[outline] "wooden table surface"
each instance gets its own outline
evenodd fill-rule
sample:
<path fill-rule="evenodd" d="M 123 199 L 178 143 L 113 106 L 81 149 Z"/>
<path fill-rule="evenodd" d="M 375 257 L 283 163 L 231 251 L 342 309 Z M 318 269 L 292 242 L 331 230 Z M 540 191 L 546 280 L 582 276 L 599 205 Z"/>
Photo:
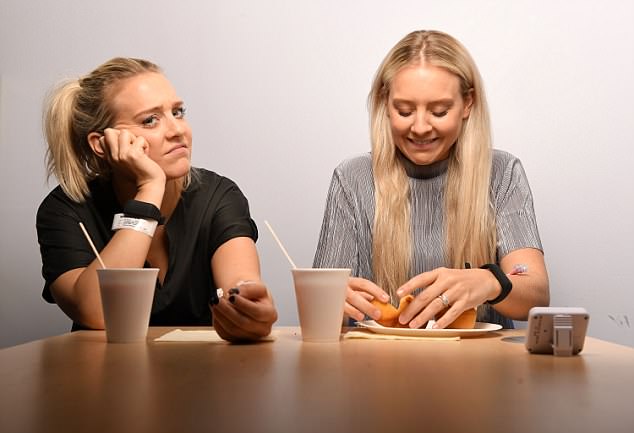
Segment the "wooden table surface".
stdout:
<path fill-rule="evenodd" d="M 275 328 L 276 341 L 247 345 L 195 342 L 156 342 L 152 340 L 172 328 L 150 328 L 147 343 L 106 344 L 104 331 L 80 331 L 0 350 L 0 432 L 242 432 L 389 432 L 532 432 L 597 433 L 634 432 L 634 349 L 587 337 L 582 354 L 566 358 L 526 353 L 523 343 L 523 331 L 503 331 L 457 341 L 388 341 L 351 339 L 329 344 L 302 343 L 299 328 Z"/>

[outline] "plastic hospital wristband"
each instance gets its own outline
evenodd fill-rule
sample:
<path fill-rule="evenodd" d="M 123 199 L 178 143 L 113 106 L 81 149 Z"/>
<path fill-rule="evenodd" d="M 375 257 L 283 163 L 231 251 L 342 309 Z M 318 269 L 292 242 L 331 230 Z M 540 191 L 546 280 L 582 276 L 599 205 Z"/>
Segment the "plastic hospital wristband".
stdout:
<path fill-rule="evenodd" d="M 127 217 L 123 213 L 119 213 L 114 215 L 112 226 L 112 230 L 126 229 L 130 229 L 138 231 L 146 234 L 152 238 L 159 223 L 155 220 L 148 220 L 140 218 Z"/>

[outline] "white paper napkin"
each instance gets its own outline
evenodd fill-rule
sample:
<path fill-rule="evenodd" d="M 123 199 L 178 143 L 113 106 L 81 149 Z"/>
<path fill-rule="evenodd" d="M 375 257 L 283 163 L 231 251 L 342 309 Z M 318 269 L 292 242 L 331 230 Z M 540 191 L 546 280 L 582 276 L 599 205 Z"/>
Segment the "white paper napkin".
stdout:
<path fill-rule="evenodd" d="M 153 340 L 157 342 L 227 342 L 221 338 L 216 331 L 212 329 L 208 330 L 187 330 L 175 329 Z M 258 341 L 275 341 L 275 330 L 270 335 Z"/>

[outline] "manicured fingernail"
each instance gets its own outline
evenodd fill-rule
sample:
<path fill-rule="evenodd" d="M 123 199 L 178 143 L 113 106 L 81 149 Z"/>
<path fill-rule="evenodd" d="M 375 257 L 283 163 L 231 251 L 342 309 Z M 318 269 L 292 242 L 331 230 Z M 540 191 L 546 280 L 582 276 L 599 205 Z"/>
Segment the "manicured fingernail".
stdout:
<path fill-rule="evenodd" d="M 397 293 L 397 296 L 402 297 L 403 293 L 403 290 L 402 289 L 398 289 L 396 293 Z"/>
<path fill-rule="evenodd" d="M 236 296 L 233 295 L 229 296 L 229 302 L 233 303 L 231 304 L 235 303 L 235 297 Z"/>
<path fill-rule="evenodd" d="M 382 294 L 381 297 L 380 297 L 383 302 L 388 302 L 390 299 L 389 295 L 385 294 Z"/>
<path fill-rule="evenodd" d="M 239 289 L 237 288 L 232 288 L 229 290 L 229 294 L 239 294 Z"/>

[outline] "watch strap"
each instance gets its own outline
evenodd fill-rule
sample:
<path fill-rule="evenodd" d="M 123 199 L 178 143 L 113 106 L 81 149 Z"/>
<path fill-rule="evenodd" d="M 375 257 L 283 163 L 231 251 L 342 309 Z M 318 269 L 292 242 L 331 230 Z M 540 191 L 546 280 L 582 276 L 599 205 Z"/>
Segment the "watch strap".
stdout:
<path fill-rule="evenodd" d="M 501 291 L 499 295 L 495 298 L 486 302 L 489 304 L 496 304 L 502 301 L 508 296 L 512 289 L 512 283 L 507 276 L 497 264 L 485 264 L 480 268 L 489 270 L 499 282 L 501 287 Z"/>
<path fill-rule="evenodd" d="M 128 201 L 125 205 L 123 209 L 123 213 L 128 217 L 140 218 L 147 219 L 151 219 L 157 221 L 158 225 L 164 224 L 165 220 L 160 211 L 154 204 L 133 199 Z"/>

